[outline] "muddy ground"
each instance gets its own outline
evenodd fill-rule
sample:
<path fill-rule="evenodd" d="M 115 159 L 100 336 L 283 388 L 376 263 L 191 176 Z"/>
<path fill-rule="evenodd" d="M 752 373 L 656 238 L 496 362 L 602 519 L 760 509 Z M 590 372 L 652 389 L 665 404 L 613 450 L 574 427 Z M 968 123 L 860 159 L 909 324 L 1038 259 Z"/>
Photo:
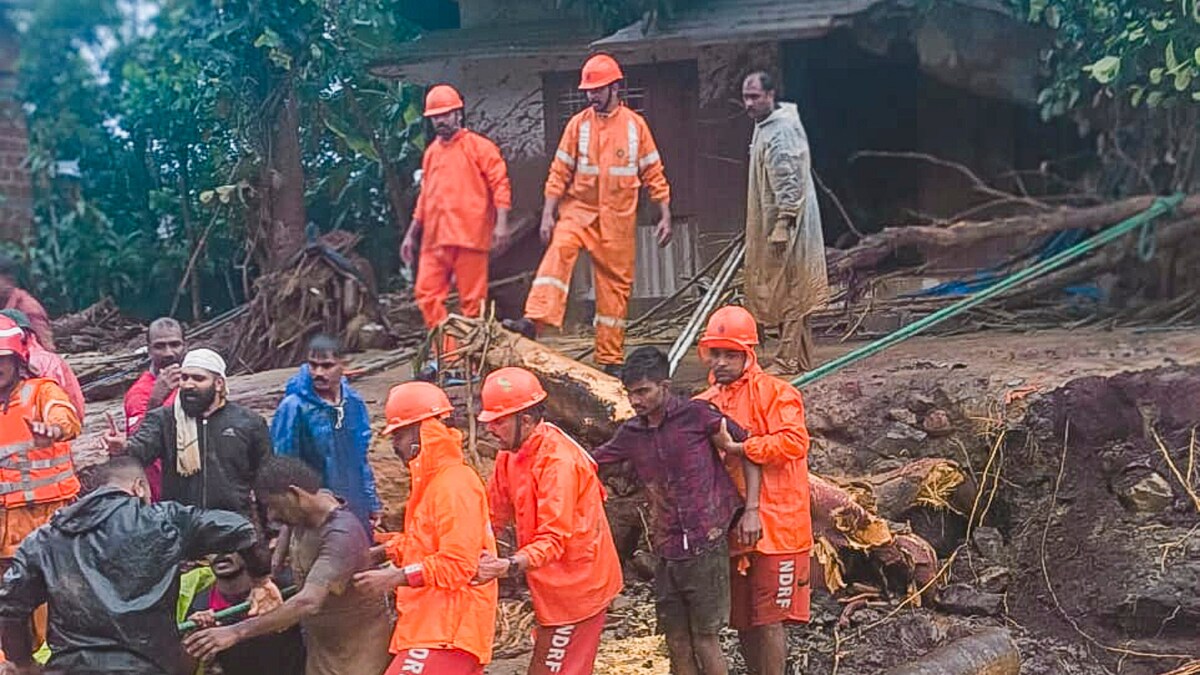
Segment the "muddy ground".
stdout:
<path fill-rule="evenodd" d="M 1015 635 L 1027 674 L 1163 673 L 1200 654 L 1200 504 L 1193 500 L 1200 485 L 1200 448 L 1192 439 L 1200 418 L 1200 331 L 1151 332 L 1086 330 L 917 338 L 818 382 L 804 391 L 814 443 L 809 460 L 813 470 L 836 477 L 888 470 L 917 457 L 949 457 L 967 468 L 981 489 L 976 509 L 986 524 L 964 541 L 960 517 L 911 525 L 935 539 L 944 561 L 953 554 L 940 607 L 895 609 L 901 598 L 857 611 L 847 628 L 834 631 L 842 606 L 829 596 L 814 598 L 813 623 L 790 634 L 795 673 L 879 673 L 985 626 L 1003 626 Z M 654 617 L 644 583 L 632 583 L 613 615 L 598 673 L 666 673 L 665 660 L 652 635 Z M 379 441 L 371 454 L 391 525 L 397 528 L 408 483 L 402 466 Z M 232 379 L 233 396 L 269 416 L 291 371 L 273 371 Z M 404 367 L 355 382 L 374 411 L 380 412 L 388 388 L 409 376 Z M 103 429 L 106 409 L 119 417 L 119 402 L 100 402 L 89 407 L 88 434 L 77 450 L 83 462 L 95 460 L 94 442 Z M 689 359 L 675 381 L 685 391 L 703 387 L 703 367 Z M 489 673 L 522 673 L 523 658 L 498 660 Z M 857 345 L 819 345 L 817 362 L 834 358 Z M 744 672 L 728 635 L 735 672 Z"/>

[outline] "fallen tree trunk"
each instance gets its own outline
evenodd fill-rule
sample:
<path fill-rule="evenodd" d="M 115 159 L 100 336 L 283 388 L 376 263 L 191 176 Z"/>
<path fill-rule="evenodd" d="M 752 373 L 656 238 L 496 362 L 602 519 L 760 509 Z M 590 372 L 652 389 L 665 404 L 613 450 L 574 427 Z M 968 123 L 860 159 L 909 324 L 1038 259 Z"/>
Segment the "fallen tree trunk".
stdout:
<path fill-rule="evenodd" d="M 932 546 L 919 536 L 891 524 L 855 499 L 872 493 L 872 508 L 897 514 L 920 504 L 921 495 L 945 503 L 947 484 L 951 492 L 965 481 L 952 462 L 946 464 L 921 463 L 917 470 L 907 473 L 902 470 L 880 479 L 868 477 L 854 491 L 816 475 L 811 475 L 810 494 L 816 556 L 821 565 L 813 569 L 814 582 L 834 593 L 856 580 L 898 593 L 932 588 L 938 558 Z M 634 415 L 621 383 L 617 379 L 495 325 L 490 330 L 489 347 L 483 358 L 487 367 L 521 366 L 535 373 L 548 391 L 547 416 L 587 447 L 594 447 L 610 439 L 620 422 Z M 609 502 L 609 514 L 622 556 L 631 557 L 643 526 L 639 512 L 644 500 L 639 491 L 631 490 L 627 475 L 605 473 L 606 483 L 617 497 Z M 457 317 L 447 324 L 457 339 L 467 339 L 474 323 Z M 908 476 L 922 476 L 911 496 L 904 490 L 890 488 Z"/>
<path fill-rule="evenodd" d="M 1126 267 L 1135 250 L 1135 236 L 1131 234 L 1129 245 L 1110 245 L 1081 261 L 1035 280 L 1017 290 L 1001 296 L 1001 302 L 1004 306 L 1013 307 L 1020 306 L 1040 297 L 1046 297 L 1053 292 L 1078 283 L 1095 278 L 1102 273 Z M 1200 235 L 1200 218 L 1190 217 L 1159 225 L 1154 235 L 1156 249 L 1171 249 L 1182 243 L 1187 237 Z"/>
<path fill-rule="evenodd" d="M 1020 655 L 1016 645 L 1008 631 L 1000 628 L 991 628 L 954 641 L 927 654 L 914 662 L 889 670 L 887 675 L 1018 675 L 1020 671 Z"/>
<path fill-rule="evenodd" d="M 635 415 L 619 380 L 515 333 L 493 325 L 488 351 L 484 356 L 487 368 L 494 369 L 510 366 L 522 367 L 536 374 L 549 394 L 546 404 L 547 416 L 587 447 L 596 447 L 612 437 L 620 423 Z M 466 339 L 469 332 L 461 327 L 471 324 L 469 320 L 457 318 L 448 324 L 448 330 L 458 340 Z"/>
<path fill-rule="evenodd" d="M 1006 238 L 1030 239 L 1061 231 L 1082 228 L 1097 228 L 1111 225 L 1131 217 L 1149 208 L 1157 197 L 1142 196 L 1093 207 L 1081 208 L 1064 208 L 1048 213 L 978 222 L 974 221 L 962 221 L 944 227 L 932 226 L 912 226 L 892 227 L 866 237 L 856 246 L 848 250 L 831 252 L 829 264 L 831 275 L 843 276 L 857 270 L 875 268 L 899 248 L 913 246 L 926 254 L 973 247 L 991 239 Z M 1193 196 L 1182 202 L 1173 214 L 1176 219 L 1188 218 L 1200 214 L 1200 196 Z"/>

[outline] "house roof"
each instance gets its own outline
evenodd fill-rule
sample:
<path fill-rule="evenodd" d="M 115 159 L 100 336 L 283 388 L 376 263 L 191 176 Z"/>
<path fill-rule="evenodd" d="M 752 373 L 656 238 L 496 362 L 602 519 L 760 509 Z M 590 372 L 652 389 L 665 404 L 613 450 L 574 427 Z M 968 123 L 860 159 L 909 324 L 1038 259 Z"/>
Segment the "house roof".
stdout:
<path fill-rule="evenodd" d="M 592 43 L 592 47 L 610 49 L 649 43 L 678 42 L 701 45 L 776 39 L 798 39 L 818 37 L 848 23 L 849 19 L 886 0 L 702 0 L 668 18 L 660 20 L 661 24 L 645 32 L 640 21 Z"/>
<path fill-rule="evenodd" d="M 372 74 L 382 77 L 401 77 L 402 66 L 447 59 L 489 59 L 511 57 L 558 55 L 581 55 L 587 52 L 589 42 L 596 38 L 597 32 L 583 24 L 561 21 L 542 21 L 525 23 L 431 31 L 423 33 L 413 40 L 403 44 L 370 66 Z"/>

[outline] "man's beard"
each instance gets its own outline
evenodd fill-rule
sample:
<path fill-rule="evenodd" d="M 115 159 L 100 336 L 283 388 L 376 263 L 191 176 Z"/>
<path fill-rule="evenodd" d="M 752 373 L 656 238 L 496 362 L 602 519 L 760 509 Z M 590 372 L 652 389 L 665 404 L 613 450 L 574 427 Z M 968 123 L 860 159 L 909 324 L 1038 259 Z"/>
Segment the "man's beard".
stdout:
<path fill-rule="evenodd" d="M 215 386 L 205 390 L 188 390 L 179 392 L 181 406 L 186 414 L 191 417 L 199 417 L 210 408 L 216 399 L 216 388 Z"/>

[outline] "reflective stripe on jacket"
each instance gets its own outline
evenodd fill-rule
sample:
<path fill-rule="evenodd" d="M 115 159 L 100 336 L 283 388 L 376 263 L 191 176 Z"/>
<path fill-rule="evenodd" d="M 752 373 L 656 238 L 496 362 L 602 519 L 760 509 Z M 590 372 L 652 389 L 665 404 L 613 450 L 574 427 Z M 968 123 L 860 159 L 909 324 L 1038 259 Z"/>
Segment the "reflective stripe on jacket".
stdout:
<path fill-rule="evenodd" d="M 0 494 L 5 508 L 14 508 L 29 504 L 54 502 L 75 497 L 81 488 L 73 466 L 70 441 L 79 434 L 81 425 L 77 413 L 63 389 L 49 379 L 31 378 L 17 384 L 0 419 Z M 58 426 L 64 430 L 64 438 L 48 447 L 38 448 L 26 421 L 35 421 Z"/>
<path fill-rule="evenodd" d="M 589 107 L 572 117 L 565 129 L 552 161 L 544 192 L 547 197 L 560 197 L 559 215 L 561 220 L 579 226 L 587 226 L 599 219 L 601 235 L 604 240 L 633 240 L 639 190 L 644 183 L 648 188 L 651 200 L 657 203 L 670 201 L 670 189 L 655 141 L 644 118 L 622 104 L 612 114 L 602 115 Z"/>

